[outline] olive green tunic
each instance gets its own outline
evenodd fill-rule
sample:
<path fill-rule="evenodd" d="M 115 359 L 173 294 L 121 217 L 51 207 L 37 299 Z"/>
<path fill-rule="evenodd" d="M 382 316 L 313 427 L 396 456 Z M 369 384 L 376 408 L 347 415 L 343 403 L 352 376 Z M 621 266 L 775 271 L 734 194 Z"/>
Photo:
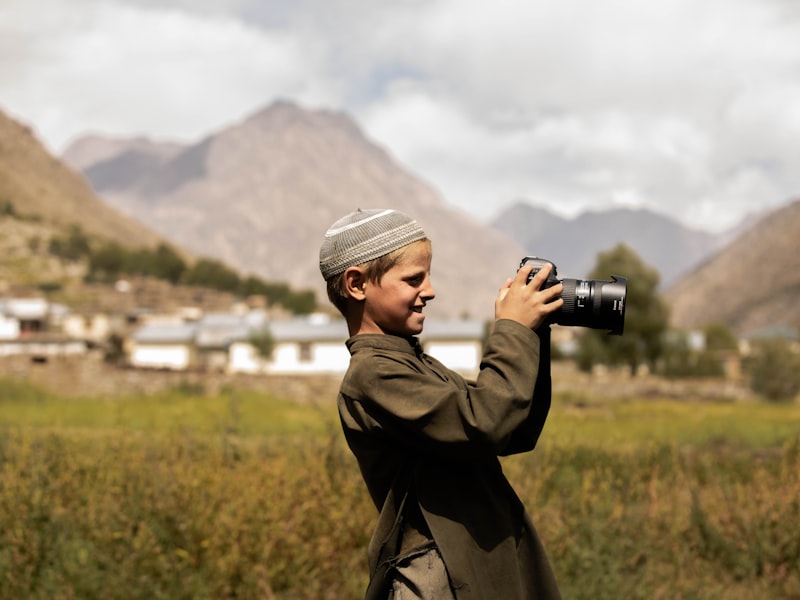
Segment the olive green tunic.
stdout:
<path fill-rule="evenodd" d="M 358 334 L 347 341 L 352 360 L 340 388 L 338 404 L 345 437 L 360 466 L 363 477 L 380 516 L 369 549 L 370 570 L 374 570 L 380 546 L 395 519 L 397 507 L 406 488 L 413 511 L 425 518 L 417 529 L 434 539 L 444 559 L 457 599 L 519 600 L 560 598 L 555 578 L 536 532 L 525 509 L 502 472 L 498 456 L 532 450 L 542 430 L 550 405 L 549 330 L 539 335 L 512 320 L 498 320 L 489 337 L 476 381 L 470 382 L 423 353 L 416 339 L 376 334 Z"/>

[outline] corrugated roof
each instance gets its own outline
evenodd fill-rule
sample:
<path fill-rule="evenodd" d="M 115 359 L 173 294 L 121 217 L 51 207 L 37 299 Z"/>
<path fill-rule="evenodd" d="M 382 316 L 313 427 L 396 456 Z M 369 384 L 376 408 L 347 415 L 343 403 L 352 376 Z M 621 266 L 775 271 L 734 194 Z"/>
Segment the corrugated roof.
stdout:
<path fill-rule="evenodd" d="M 276 342 L 296 341 L 300 342 L 323 341 L 339 341 L 344 342 L 348 337 L 348 330 L 344 319 L 337 319 L 322 321 L 299 317 L 290 320 L 273 322 L 269 323 L 269 329 Z"/>
<path fill-rule="evenodd" d="M 145 325 L 134 334 L 134 340 L 140 343 L 195 343 L 200 347 L 223 347 L 235 341 L 242 341 L 266 327 L 276 342 L 312 342 L 316 341 L 343 342 L 349 337 L 346 322 L 342 318 L 324 319 L 316 317 L 299 317 L 256 325 L 258 319 L 252 321 L 239 315 L 231 314 L 215 314 L 194 323 L 173 324 L 167 323 L 153 323 Z M 444 340 L 481 340 L 484 335 L 485 323 L 480 320 L 469 319 L 457 320 L 441 320 L 429 319 L 426 323 L 421 337 L 421 341 Z"/>
<path fill-rule="evenodd" d="M 151 323 L 144 325 L 134 332 L 132 336 L 133 340 L 138 343 L 193 343 L 197 330 L 197 323 Z"/>

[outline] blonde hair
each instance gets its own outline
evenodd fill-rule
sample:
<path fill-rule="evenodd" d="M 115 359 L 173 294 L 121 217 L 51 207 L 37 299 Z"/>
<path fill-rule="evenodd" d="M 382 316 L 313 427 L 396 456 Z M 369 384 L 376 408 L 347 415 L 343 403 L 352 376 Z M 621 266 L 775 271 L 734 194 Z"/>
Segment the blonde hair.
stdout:
<path fill-rule="evenodd" d="M 385 274 L 399 262 L 406 250 L 412 244 L 408 244 L 385 255 L 355 266 L 363 268 L 363 273 L 365 280 L 379 284 Z M 346 288 L 345 279 L 346 268 L 345 271 L 326 280 L 327 295 L 331 303 L 345 316 L 349 298 Z M 423 238 L 411 243 L 422 242 L 429 242 L 428 238 Z"/>

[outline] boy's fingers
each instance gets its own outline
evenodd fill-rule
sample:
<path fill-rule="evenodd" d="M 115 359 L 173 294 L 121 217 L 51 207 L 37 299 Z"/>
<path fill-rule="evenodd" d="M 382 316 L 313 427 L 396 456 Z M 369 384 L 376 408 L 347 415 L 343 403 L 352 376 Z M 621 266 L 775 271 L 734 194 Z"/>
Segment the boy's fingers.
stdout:
<path fill-rule="evenodd" d="M 504 283 L 498 290 L 498 300 L 501 301 L 505 298 L 509 291 L 513 282 L 512 278 L 508 278 Z"/>
<path fill-rule="evenodd" d="M 515 276 L 514 281 L 518 282 L 525 286 L 529 277 L 535 266 L 531 264 L 526 264 L 521 267 L 517 272 Z"/>

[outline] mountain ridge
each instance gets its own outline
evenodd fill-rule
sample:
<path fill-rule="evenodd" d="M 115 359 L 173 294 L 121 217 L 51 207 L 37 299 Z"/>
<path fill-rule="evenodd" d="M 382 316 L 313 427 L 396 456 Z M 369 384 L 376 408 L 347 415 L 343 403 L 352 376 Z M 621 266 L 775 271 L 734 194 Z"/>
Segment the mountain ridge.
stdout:
<path fill-rule="evenodd" d="M 753 335 L 768 329 L 784 327 L 797 332 L 800 327 L 800 303 L 797 299 L 800 294 L 800 255 L 797 250 L 800 237 L 800 197 L 791 203 L 765 215 L 722 249 L 666 290 L 665 296 L 671 307 L 673 323 L 683 328 L 695 328 L 711 322 L 724 322 L 740 335 Z"/>
<path fill-rule="evenodd" d="M 740 230 L 717 235 L 685 227 L 670 217 L 637 208 L 590 212 L 568 220 L 539 207 L 518 203 L 486 225 L 446 203 L 436 190 L 400 166 L 386 149 L 367 138 L 352 119 L 342 112 L 304 109 L 289 102 L 280 102 L 267 107 L 218 132 L 166 153 L 155 144 L 151 150 L 139 141 L 137 152 L 153 153 L 149 168 L 132 180 L 98 179 L 102 197 L 116 208 L 143 220 L 178 244 L 269 280 L 285 281 L 294 287 L 315 289 L 321 304 L 325 304 L 324 286 L 317 268 L 319 242 L 326 228 L 339 217 L 356 208 L 393 207 L 417 218 L 434 242 L 433 281 L 439 295 L 430 306 L 431 314 L 462 315 L 490 318 L 497 287 L 514 272 L 522 256 L 535 253 L 556 262 L 561 277 L 583 277 L 593 266 L 597 253 L 622 242 L 632 246 L 645 262 L 661 272 L 663 293 L 675 305 L 674 322 L 680 327 L 700 327 L 704 320 L 722 320 L 739 333 L 771 323 L 776 315 L 753 309 L 754 318 L 718 310 L 714 290 L 697 283 L 683 284 L 712 264 L 722 272 L 706 279 L 723 283 L 742 278 L 735 265 L 715 259 L 728 248 L 779 237 L 770 230 L 777 222 L 756 229 L 749 222 Z M 96 178 L 103 163 L 123 172 L 131 159 L 123 145 L 117 155 L 107 153 L 92 172 Z M 774 249 L 772 261 L 788 271 L 798 271 L 792 246 Z M 741 311 L 766 301 L 752 285 L 739 295 L 747 298 Z M 783 311 L 795 297 L 781 289 Z M 799 224 L 788 236 L 797 236 Z"/>
<path fill-rule="evenodd" d="M 0 200 L 7 203 L 16 214 L 23 216 L 34 216 L 43 222 L 60 228 L 79 227 L 86 233 L 100 237 L 115 240 L 127 247 L 154 246 L 164 239 L 139 221 L 126 217 L 97 197 L 84 177 L 50 154 L 36 138 L 31 129 L 10 118 L 0 111 Z"/>
<path fill-rule="evenodd" d="M 517 241 L 528 253 L 540 255 L 553 261 L 558 266 L 560 276 L 585 277 L 593 267 L 598 253 L 609 249 L 619 243 L 624 243 L 630 247 L 647 263 L 658 270 L 661 276 L 662 287 L 666 287 L 699 263 L 711 256 L 722 244 L 723 236 L 689 228 L 670 218 L 645 209 L 625 208 L 586 211 L 572 218 L 560 217 L 540 207 L 519 202 L 495 217 L 491 225 Z"/>
<path fill-rule="evenodd" d="M 122 153 L 84 170 L 100 195 L 118 210 L 146 221 L 149 225 L 187 250 L 224 261 L 243 271 L 268 279 L 286 281 L 294 287 L 314 289 L 322 302 L 325 297 L 324 284 L 318 270 L 318 249 L 327 226 L 356 208 L 391 207 L 408 213 L 417 219 L 434 242 L 434 280 L 444 293 L 430 305 L 430 314 L 492 316 L 495 293 L 504 278 L 497 273 L 513 274 L 523 250 L 511 240 L 448 204 L 432 188 L 401 168 L 385 149 L 368 139 L 350 117 L 340 112 L 302 109 L 292 103 L 278 102 L 181 150 L 164 162 L 152 161 L 154 167 L 134 181 L 110 182 L 102 178 L 112 169 L 122 173 L 131 157 Z"/>

